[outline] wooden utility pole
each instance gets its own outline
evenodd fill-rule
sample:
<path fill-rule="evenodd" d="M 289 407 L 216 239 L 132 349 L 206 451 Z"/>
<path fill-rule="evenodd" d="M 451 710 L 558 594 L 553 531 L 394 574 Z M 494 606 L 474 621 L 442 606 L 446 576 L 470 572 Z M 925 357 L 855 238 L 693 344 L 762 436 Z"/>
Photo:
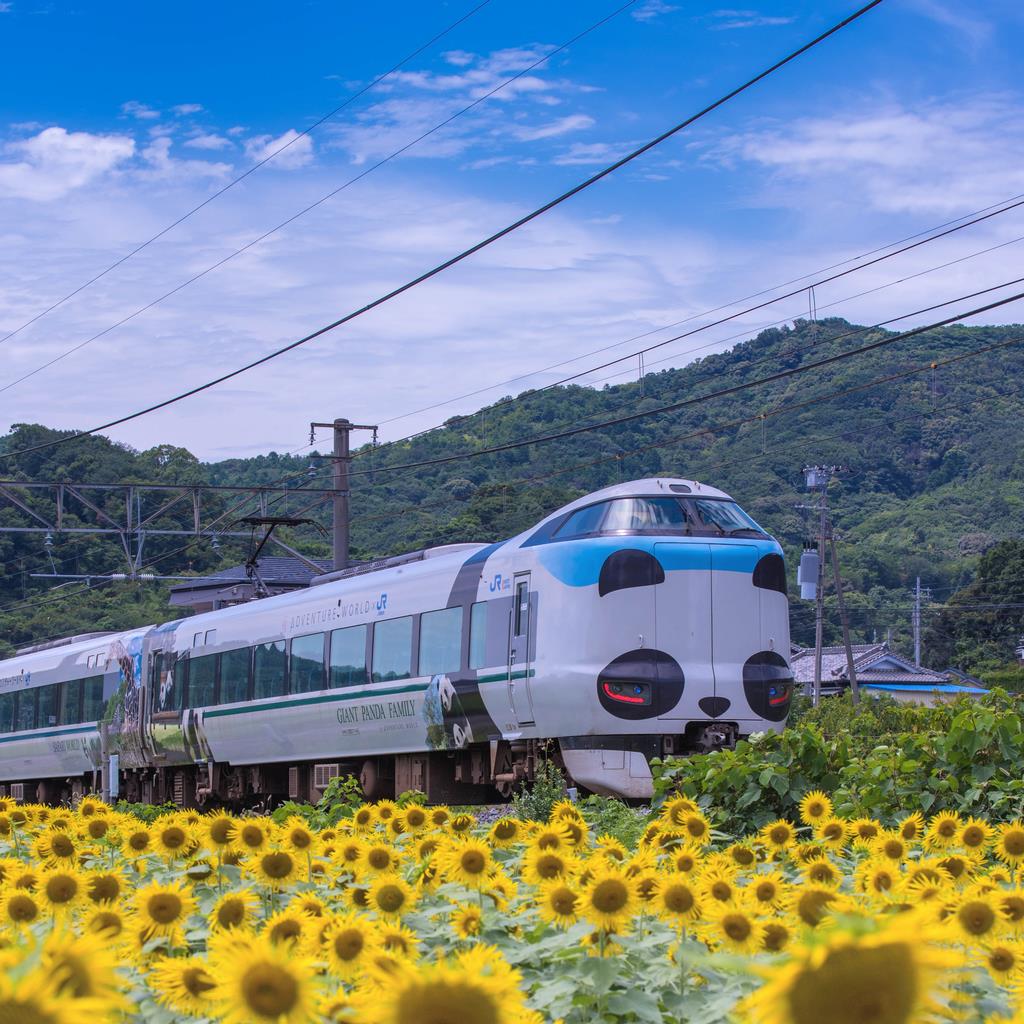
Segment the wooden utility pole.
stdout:
<path fill-rule="evenodd" d="M 850 684 L 852 701 L 856 706 L 860 699 L 859 688 L 854 661 L 848 618 L 846 608 L 837 550 L 834 534 L 829 523 L 829 537 L 834 581 L 842 627 L 844 645 L 846 654 L 848 678 Z"/>

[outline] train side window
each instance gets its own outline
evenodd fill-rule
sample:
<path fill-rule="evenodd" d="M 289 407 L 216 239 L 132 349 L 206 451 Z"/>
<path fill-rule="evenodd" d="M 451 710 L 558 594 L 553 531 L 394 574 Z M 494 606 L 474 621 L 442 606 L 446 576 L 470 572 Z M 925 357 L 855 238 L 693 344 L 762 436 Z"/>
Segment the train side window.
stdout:
<path fill-rule="evenodd" d="M 36 689 L 21 690 L 17 695 L 15 718 L 15 731 L 32 730 L 35 726 Z"/>
<path fill-rule="evenodd" d="M 555 540 L 562 540 L 571 539 L 575 537 L 591 535 L 598 532 L 609 503 L 603 502 L 580 509 L 572 513 L 555 534 Z"/>
<path fill-rule="evenodd" d="M 461 654 L 462 627 L 463 611 L 461 606 L 421 614 L 419 658 L 419 675 L 426 676 L 456 672 L 461 668 L 462 659 Z"/>
<path fill-rule="evenodd" d="M 15 698 L 15 693 L 5 693 L 0 695 L 0 733 L 8 733 L 12 731 L 14 726 Z"/>
<path fill-rule="evenodd" d="M 39 688 L 37 712 L 37 722 L 39 728 L 57 725 L 58 695 L 58 684 L 51 684 Z"/>
<path fill-rule="evenodd" d="M 195 708 L 211 706 L 216 703 L 215 693 L 216 673 L 216 655 L 207 655 L 190 660 L 188 672 L 188 700 L 189 706 Z"/>
<path fill-rule="evenodd" d="M 255 645 L 253 674 L 254 686 L 254 699 L 260 699 L 281 696 L 286 692 L 287 658 L 285 640 Z"/>
<path fill-rule="evenodd" d="M 471 609 L 470 626 L 469 669 L 479 669 L 485 667 L 487 663 L 487 654 L 486 654 L 488 602 L 484 601 L 473 604 Z"/>
<path fill-rule="evenodd" d="M 289 668 L 290 676 L 289 693 L 304 693 L 325 689 L 325 646 L 326 636 L 323 632 L 294 638 L 290 642 Z"/>
<path fill-rule="evenodd" d="M 411 678 L 413 618 L 409 616 L 375 623 L 373 635 L 372 682 L 383 682 Z"/>
<path fill-rule="evenodd" d="M 222 704 L 242 702 L 248 700 L 252 656 L 250 648 L 242 648 L 220 654 L 220 683 L 219 702 Z"/>
<path fill-rule="evenodd" d="M 82 680 L 72 680 L 62 684 L 59 718 L 60 725 L 71 725 L 80 723 L 82 719 L 81 715 L 82 705 Z"/>
<path fill-rule="evenodd" d="M 366 645 L 368 629 L 367 625 L 362 625 L 336 630 L 331 633 L 330 650 L 330 686 L 334 688 L 351 685 L 358 685 L 367 683 Z"/>
<path fill-rule="evenodd" d="M 83 687 L 83 707 L 82 720 L 88 722 L 98 721 L 104 715 L 105 703 L 103 696 L 103 676 L 95 676 L 84 680 Z"/>

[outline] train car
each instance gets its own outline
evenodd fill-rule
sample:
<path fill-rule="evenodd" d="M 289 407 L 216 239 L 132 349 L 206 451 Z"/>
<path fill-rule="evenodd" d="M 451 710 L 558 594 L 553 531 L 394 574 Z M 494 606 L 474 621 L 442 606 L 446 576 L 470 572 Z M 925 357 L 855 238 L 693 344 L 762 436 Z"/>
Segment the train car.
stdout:
<path fill-rule="evenodd" d="M 306 589 L 137 630 L 24 653 L 0 666 L 0 693 L 24 677 L 54 688 L 52 697 L 38 697 L 34 720 L 0 717 L 0 779 L 21 782 L 27 797 L 66 795 L 114 756 L 113 789 L 131 800 L 245 804 L 272 798 L 316 799 L 337 774 L 356 774 L 370 798 L 418 788 L 434 800 L 473 801 L 508 795 L 533 775 L 539 757 L 556 757 L 573 783 L 592 792 L 636 798 L 652 795 L 651 757 L 717 749 L 753 732 L 783 728 L 792 695 L 785 568 L 780 546 L 725 493 L 694 481 L 661 477 L 618 484 L 571 503 L 512 539 L 497 543 L 447 545 L 323 575 Z M 81 680 L 72 670 L 90 650 L 103 665 L 104 725 L 51 722 L 42 708 L 62 707 Z M 53 730 L 81 728 L 82 754 L 70 759 Z"/>

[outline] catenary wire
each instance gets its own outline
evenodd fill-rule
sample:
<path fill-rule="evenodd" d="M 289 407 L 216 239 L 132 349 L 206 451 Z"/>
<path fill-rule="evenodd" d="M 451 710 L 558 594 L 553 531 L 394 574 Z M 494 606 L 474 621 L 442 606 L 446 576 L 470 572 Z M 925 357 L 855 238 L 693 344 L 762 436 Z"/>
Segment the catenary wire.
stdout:
<path fill-rule="evenodd" d="M 857 20 L 879 5 L 883 0 L 870 1 L 820 34 L 695 113 L 524 216 L 392 290 L 314 331 L 255 360 L 169 398 L 84 431 L 12 453 L 3 453 L 3 458 L 51 447 L 129 422 L 194 396 L 281 356 L 363 315 L 442 273 L 543 215 L 658 146 L 760 82 Z"/>
<path fill-rule="evenodd" d="M 535 69 L 634 5 L 639 0 L 627 0 L 627 2 L 564 43 L 544 55 L 391 153 L 365 168 L 342 184 L 184 281 L 110 325 L 6 384 L 0 391 L 5 391 L 45 370 L 153 308 L 248 251 L 382 167 Z"/>
<path fill-rule="evenodd" d="M 0 343 L 3 344 L 113 271 L 163 237 L 302 139 L 333 118 L 454 30 L 489 4 L 492 0 L 482 0 L 478 4 L 402 59 L 388 70 L 351 95 L 341 104 L 322 116 L 293 137 L 270 152 L 208 197 L 102 270 L 2 337 Z"/>
<path fill-rule="evenodd" d="M 761 296 L 812 276 L 816 273 L 825 273 L 848 263 L 865 259 L 895 246 L 900 246 L 925 234 L 929 236 L 912 245 L 908 245 L 837 274 L 808 283 L 788 293 L 698 329 L 705 330 L 781 300 L 800 294 L 810 288 L 817 288 L 840 277 L 901 254 L 912 249 L 1018 208 L 1024 205 L 1024 196 L 1018 195 L 960 218 L 936 226 L 860 255 L 822 269 L 808 273 L 705 311 L 610 344 L 578 354 L 570 358 L 444 401 L 420 408 L 382 421 L 382 425 L 448 405 L 514 383 L 518 382 L 622 345 L 627 344 L 709 315 Z M 622 356 L 620 360 L 635 358 L 640 353 L 645 353 L 662 344 L 666 344 L 687 336 L 683 334 L 665 342 Z M 387 442 L 382 448 L 411 439 L 437 427 L 430 427 L 408 436 Z M 555 382 L 532 391 L 544 390 L 563 382 Z M 941 230 L 965 218 L 971 218 L 947 230 Z M 592 372 L 603 367 L 591 367 L 587 372 Z M 565 379 L 572 380 L 583 374 L 577 374 Z M 977 256 L 991 250 L 982 250 Z"/>

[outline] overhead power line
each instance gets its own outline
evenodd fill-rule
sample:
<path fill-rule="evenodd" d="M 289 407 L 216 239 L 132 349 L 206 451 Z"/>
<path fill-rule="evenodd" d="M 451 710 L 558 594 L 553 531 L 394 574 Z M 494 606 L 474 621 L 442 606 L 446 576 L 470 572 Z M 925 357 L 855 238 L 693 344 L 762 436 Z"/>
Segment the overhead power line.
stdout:
<path fill-rule="evenodd" d="M 0 345 L 6 342 L 116 269 L 170 232 L 298 142 L 331 119 L 428 49 L 489 4 L 492 0 L 483 0 L 419 47 L 407 55 L 385 72 L 354 93 L 338 106 L 326 113 L 293 137 L 277 147 L 208 197 L 102 270 L 30 318 L 0 339 Z"/>
<path fill-rule="evenodd" d="M 471 246 L 403 284 L 353 311 L 310 333 L 257 359 L 170 398 L 84 431 L 2 456 L 6 458 L 45 449 L 124 424 L 194 396 L 281 356 L 359 317 L 433 278 L 550 211 L 661 144 L 749 89 L 857 20 L 880 4 L 883 0 L 871 0 L 863 6 L 825 31 L 706 106 L 563 193 Z"/>
<path fill-rule="evenodd" d="M 1018 195 L 918 233 L 832 265 L 800 276 L 705 311 L 611 344 L 602 346 L 515 377 L 449 399 L 383 420 L 382 425 L 461 401 L 566 365 L 672 328 L 731 307 L 807 279 L 817 273 L 825 273 L 852 262 L 868 260 L 844 271 L 803 284 L 799 287 L 731 315 L 677 336 L 619 357 L 611 361 L 532 390 L 536 393 L 561 385 L 620 361 L 635 358 L 652 350 L 720 325 L 788 298 L 801 294 L 810 288 L 817 288 L 843 277 L 985 221 L 991 218 L 1024 206 L 1024 196 Z M 434 426 L 381 445 L 379 451 L 438 428 Z M 899 247 L 874 259 L 869 258 L 894 246 Z M 993 246 L 974 255 L 980 255 L 1000 246 Z M 959 261 L 952 261 L 937 270 Z"/>
<path fill-rule="evenodd" d="M 924 326 L 877 340 L 866 345 L 768 375 L 702 395 L 663 405 L 653 409 L 640 411 L 606 419 L 597 423 L 577 426 L 553 433 L 503 443 L 471 451 L 395 465 L 377 467 L 373 470 L 352 471 L 349 476 L 386 473 L 443 464 L 508 451 L 528 445 L 544 443 L 671 412 L 718 398 L 742 392 L 751 388 L 789 378 L 875 350 L 941 327 L 946 326 L 1024 298 L 1024 291 Z M 928 312 L 938 308 L 1023 281 L 1023 277 L 887 320 L 851 333 L 857 333 L 882 328 L 886 324 Z"/>
<path fill-rule="evenodd" d="M 629 0 L 556 48 L 545 54 L 402 146 L 364 169 L 340 185 L 228 254 L 112 324 L 4 385 L 0 391 L 5 391 L 45 370 L 153 308 L 243 254 L 393 160 L 504 89 L 634 5 L 639 0 Z"/>

